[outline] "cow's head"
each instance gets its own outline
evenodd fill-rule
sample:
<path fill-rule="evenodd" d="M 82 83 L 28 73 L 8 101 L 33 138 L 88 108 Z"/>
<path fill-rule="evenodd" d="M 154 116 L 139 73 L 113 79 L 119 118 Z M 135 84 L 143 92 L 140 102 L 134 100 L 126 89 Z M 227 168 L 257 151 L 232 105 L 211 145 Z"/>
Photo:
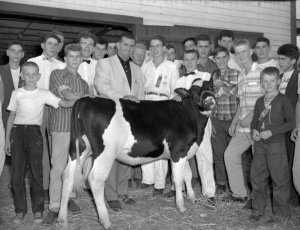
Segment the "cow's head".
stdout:
<path fill-rule="evenodd" d="M 181 98 L 192 97 L 193 99 L 196 103 L 200 112 L 205 115 L 209 115 L 212 111 L 216 105 L 215 97 L 214 96 L 213 92 L 212 92 L 208 90 L 204 90 L 200 87 L 196 85 L 192 85 L 192 87 L 188 90 L 183 88 L 179 88 L 175 89 L 175 91 Z"/>

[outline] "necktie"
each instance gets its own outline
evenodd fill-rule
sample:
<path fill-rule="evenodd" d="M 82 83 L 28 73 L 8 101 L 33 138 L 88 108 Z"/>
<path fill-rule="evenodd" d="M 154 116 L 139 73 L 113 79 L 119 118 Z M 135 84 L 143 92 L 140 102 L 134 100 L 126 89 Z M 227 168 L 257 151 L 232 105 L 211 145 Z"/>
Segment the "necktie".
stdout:
<path fill-rule="evenodd" d="M 81 62 L 87 62 L 85 63 L 90 64 L 91 60 L 84 60 Z"/>
<path fill-rule="evenodd" d="M 42 60 L 48 60 L 49 62 L 53 62 L 54 58 L 55 57 L 49 58 L 48 58 L 44 56 L 43 58 L 42 56 Z"/>
<path fill-rule="evenodd" d="M 195 75 L 195 72 L 190 72 L 185 74 L 182 76 L 186 77 L 190 75 Z"/>

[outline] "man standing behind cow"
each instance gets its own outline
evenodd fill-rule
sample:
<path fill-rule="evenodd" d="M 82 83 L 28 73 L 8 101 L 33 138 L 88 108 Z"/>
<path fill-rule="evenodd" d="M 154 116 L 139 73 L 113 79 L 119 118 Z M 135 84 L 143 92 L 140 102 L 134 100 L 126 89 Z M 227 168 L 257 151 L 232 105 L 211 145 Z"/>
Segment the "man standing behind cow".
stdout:
<path fill-rule="evenodd" d="M 48 225 L 53 223 L 57 217 L 60 206 L 61 195 L 62 191 L 62 174 L 66 167 L 68 159 L 69 153 L 71 117 L 72 108 L 64 108 L 60 107 L 57 109 L 50 108 L 50 114 L 52 141 L 52 147 L 51 164 L 52 166 L 50 174 L 50 200 L 49 209 L 50 211 L 43 221 L 43 224 Z M 78 73 L 79 66 L 82 61 L 82 57 L 81 55 L 82 49 L 80 45 L 76 44 L 69 44 L 64 48 L 66 68 L 59 70 L 55 70 L 51 73 L 50 82 L 50 91 L 55 95 L 68 101 L 77 100 L 83 96 L 89 94 L 89 89 L 88 85 L 81 77 Z M 69 200 L 68 207 L 72 213 L 80 213 L 80 207 L 71 199 Z M 71 197 L 75 198 L 75 195 L 71 193 Z"/>
<path fill-rule="evenodd" d="M 126 32 L 121 34 L 117 43 L 118 53 L 111 57 L 99 60 L 97 65 L 94 84 L 96 89 L 99 94 L 104 94 L 112 99 L 122 99 L 131 100 L 137 102 L 145 97 L 142 80 L 142 73 L 140 68 L 129 60 L 135 43 L 135 39 L 131 33 Z M 106 181 L 105 188 L 105 195 L 108 204 L 113 210 L 118 211 L 122 208 L 118 200 L 119 199 L 126 204 L 132 204 L 136 202 L 127 195 L 128 185 L 128 181 L 131 177 L 131 167 L 115 161 L 112 166 L 110 173 Z"/>
<path fill-rule="evenodd" d="M 178 70 L 176 64 L 172 62 L 165 59 L 164 57 L 165 41 L 163 37 L 158 35 L 153 37 L 149 40 L 151 54 L 154 59 L 147 63 L 142 67 L 142 71 L 144 76 L 144 85 L 146 97 L 146 100 L 151 100 L 155 101 L 166 100 L 170 99 L 175 87 L 176 81 L 179 77 Z M 153 184 L 154 186 L 153 196 L 162 195 L 165 187 L 165 179 L 167 174 L 168 168 L 168 160 L 159 160 L 154 162 L 142 165 L 143 178 L 142 181 L 141 188 L 146 188 Z"/>

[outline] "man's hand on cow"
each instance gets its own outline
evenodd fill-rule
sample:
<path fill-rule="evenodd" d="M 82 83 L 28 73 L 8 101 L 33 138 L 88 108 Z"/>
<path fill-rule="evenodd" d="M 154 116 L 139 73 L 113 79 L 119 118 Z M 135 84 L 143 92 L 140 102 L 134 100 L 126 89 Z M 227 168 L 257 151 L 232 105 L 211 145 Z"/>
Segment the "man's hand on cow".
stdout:
<path fill-rule="evenodd" d="M 131 95 L 127 95 L 123 97 L 123 99 L 128 100 L 134 101 L 134 102 L 138 103 L 141 101 L 136 97 Z"/>
<path fill-rule="evenodd" d="M 294 142 L 296 142 L 299 132 L 299 126 L 297 129 L 297 127 L 291 132 L 291 136 L 290 139 Z"/>
<path fill-rule="evenodd" d="M 236 125 L 238 125 L 236 123 L 232 123 L 230 126 L 228 132 L 229 130 L 229 135 L 233 137 L 234 136 L 235 136 Z"/>
<path fill-rule="evenodd" d="M 248 115 L 241 120 L 240 126 L 243 128 L 250 127 L 251 122 L 253 117 L 253 113 L 249 113 Z"/>
<path fill-rule="evenodd" d="M 261 138 L 260 133 L 255 129 L 253 129 L 252 133 L 254 134 L 252 135 L 254 140 L 257 141 L 259 141 Z"/>
<path fill-rule="evenodd" d="M 178 102 L 181 102 L 182 100 L 182 99 L 179 95 L 176 95 L 171 99 L 176 101 Z"/>

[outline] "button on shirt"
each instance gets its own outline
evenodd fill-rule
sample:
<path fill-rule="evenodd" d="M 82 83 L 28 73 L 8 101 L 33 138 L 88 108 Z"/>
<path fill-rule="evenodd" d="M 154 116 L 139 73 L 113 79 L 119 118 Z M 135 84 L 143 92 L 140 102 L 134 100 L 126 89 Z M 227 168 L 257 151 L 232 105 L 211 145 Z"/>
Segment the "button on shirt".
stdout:
<path fill-rule="evenodd" d="M 37 87 L 40 88 L 45 89 L 49 89 L 49 85 L 50 75 L 53 70 L 60 69 L 64 69 L 66 65 L 58 60 L 54 58 L 53 59 L 52 61 L 47 60 L 47 58 L 42 54 L 43 55 L 33 58 L 29 59 L 28 62 L 31 61 L 36 63 L 39 67 L 39 73 L 41 74 L 41 78 L 40 79 L 37 83 Z"/>
<path fill-rule="evenodd" d="M 126 61 L 125 61 L 118 55 L 117 55 L 123 68 L 127 78 L 130 89 L 131 89 L 132 76 L 131 75 L 130 60 Z"/>
<path fill-rule="evenodd" d="M 250 71 L 249 71 L 247 75 L 246 75 L 245 70 L 244 68 L 238 77 L 238 88 L 237 97 L 239 98 L 240 102 L 240 110 L 239 121 L 246 117 L 249 113 L 253 111 L 256 101 L 259 97 L 263 96 L 263 91 L 261 87 L 260 80 L 260 73 L 262 69 L 257 63 L 253 63 L 253 64 Z M 250 127 L 243 128 L 239 126 L 239 122 L 236 129 L 236 130 L 242 132 L 250 132 Z"/>
<path fill-rule="evenodd" d="M 97 64 L 97 61 L 90 58 L 86 60 L 89 60 L 90 62 L 91 63 L 83 62 L 81 63 L 78 69 L 78 73 L 81 77 L 82 79 L 86 81 L 90 88 L 91 94 L 93 91 L 94 95 L 97 95 L 96 91 L 94 87 L 94 82 L 95 72 Z"/>
<path fill-rule="evenodd" d="M 157 68 L 156 68 L 152 60 L 147 63 L 143 66 L 142 67 L 142 71 L 144 78 L 144 83 L 145 93 L 150 92 L 166 94 L 170 98 L 174 91 L 176 82 L 179 77 L 178 69 L 177 68 L 176 64 L 172 62 L 165 59 L 164 60 Z M 166 100 L 167 98 L 163 96 L 161 100 Z M 148 100 L 149 99 L 146 95 L 146 99 Z M 158 79 L 160 78 L 161 80 Z"/>

